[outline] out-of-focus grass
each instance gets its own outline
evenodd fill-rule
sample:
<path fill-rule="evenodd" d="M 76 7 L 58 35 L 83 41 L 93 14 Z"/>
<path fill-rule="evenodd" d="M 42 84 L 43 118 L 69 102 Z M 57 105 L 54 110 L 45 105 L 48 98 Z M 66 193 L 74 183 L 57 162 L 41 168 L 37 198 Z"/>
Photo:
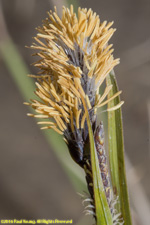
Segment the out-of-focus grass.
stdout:
<path fill-rule="evenodd" d="M 20 54 L 15 45 L 10 38 L 8 38 L 1 42 L 0 43 L 0 52 L 3 59 L 14 81 L 22 96 L 25 101 L 29 101 L 30 98 L 35 97 L 34 94 L 35 86 L 33 81 L 34 80 L 26 76 L 30 73 L 23 59 Z M 69 177 L 70 180 L 77 191 L 86 190 L 86 186 L 84 182 L 84 178 L 81 172 L 80 168 L 78 168 L 67 153 L 68 150 L 62 138 L 63 137 L 59 135 L 55 132 L 51 130 L 50 130 L 43 132 L 47 141 L 52 148 L 53 148 L 55 153 L 66 172 Z M 61 145 L 61 150 L 60 148 Z"/>
<path fill-rule="evenodd" d="M 29 101 L 29 99 L 34 98 L 35 98 L 34 92 L 35 88 L 34 80 L 28 77 L 27 78 L 27 74 L 30 74 L 30 72 L 15 44 L 14 43 L 8 35 L 7 31 L 5 36 L 4 40 L 0 40 L 0 53 L 1 57 L 3 60 L 12 77 L 24 100 L 25 101 Z M 74 188 L 77 192 L 87 191 L 87 188 L 84 181 L 85 180 L 83 171 L 75 164 L 68 153 L 68 150 L 61 136 L 52 130 L 48 130 L 42 132 L 46 139 L 51 149 L 53 149 L 55 154 L 57 157 Z M 80 222 L 80 219 L 77 224 L 88 224 L 92 223 L 90 219 L 87 217 L 82 217 Z M 66 1 L 62 1 L 61 4 L 63 5 L 67 5 Z M 5 24 L 3 24 L 4 28 Z M 28 110 L 32 110 L 31 108 Z M 76 7 L 77 9 L 77 4 Z"/>
<path fill-rule="evenodd" d="M 0 47 L 1 55 L 7 67 L 7 68 L 12 76 L 20 92 L 25 100 L 32 98 L 34 95 L 34 91 L 33 93 L 34 87 L 34 81 L 27 77 L 27 74 L 30 72 L 25 64 L 23 59 L 16 47 L 15 45 L 10 38 L 8 38 L 4 40 L 0 42 Z"/>

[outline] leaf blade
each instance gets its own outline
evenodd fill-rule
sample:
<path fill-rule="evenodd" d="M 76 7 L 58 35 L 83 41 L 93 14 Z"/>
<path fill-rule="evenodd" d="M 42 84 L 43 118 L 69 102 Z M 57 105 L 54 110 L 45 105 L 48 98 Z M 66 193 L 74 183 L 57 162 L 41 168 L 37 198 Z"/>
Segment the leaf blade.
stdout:
<path fill-rule="evenodd" d="M 25 101 L 29 101 L 30 98 L 34 98 L 35 96 L 34 92 L 35 86 L 34 81 L 30 78 L 26 75 L 30 73 L 30 72 L 23 59 L 21 55 L 13 41 L 8 37 L 2 42 L 0 42 L 0 53 L 3 60 L 6 65 L 9 72 L 12 77 L 13 80 L 21 95 Z M 69 178 L 69 179 L 76 191 L 85 190 L 87 190 L 80 168 L 70 159 L 70 157 L 69 153 L 67 153 L 68 150 L 61 136 L 51 129 L 50 131 L 46 131 L 42 132 L 44 135 L 50 147 L 53 146 L 52 150 L 54 150 L 55 154 Z M 33 112 L 32 108 L 29 108 L 30 111 Z M 68 159 L 68 163 L 66 164 L 67 159 Z M 60 149 L 60 145 L 61 147 L 61 152 Z"/>
<path fill-rule="evenodd" d="M 87 123 L 88 127 L 90 144 L 91 162 L 92 167 L 93 183 L 94 194 L 95 204 L 95 208 L 97 221 L 97 225 L 113 225 L 111 213 L 108 205 L 106 197 L 102 180 L 101 176 L 100 171 L 97 153 L 96 150 L 95 145 L 92 128 L 88 112 L 85 101 L 82 97 L 82 100 L 84 107 L 86 115 Z"/>
<path fill-rule="evenodd" d="M 130 225 L 132 224 L 130 212 L 129 201 L 127 186 L 126 175 L 125 170 L 124 149 L 123 130 L 122 119 L 122 115 L 121 108 L 120 108 L 115 111 L 109 111 L 108 114 L 108 137 L 110 166 L 111 176 L 114 193 L 119 197 L 119 201 L 117 201 L 116 207 L 118 211 L 118 213 L 121 213 L 123 217 L 125 225 Z M 117 83 L 114 72 L 112 70 L 111 73 L 107 76 L 106 81 L 107 86 L 112 85 L 113 85 L 113 87 L 108 96 L 108 98 L 112 97 L 114 94 L 118 92 L 118 88 Z M 118 95 L 117 97 L 108 103 L 108 108 L 110 108 L 120 103 L 120 98 Z"/>

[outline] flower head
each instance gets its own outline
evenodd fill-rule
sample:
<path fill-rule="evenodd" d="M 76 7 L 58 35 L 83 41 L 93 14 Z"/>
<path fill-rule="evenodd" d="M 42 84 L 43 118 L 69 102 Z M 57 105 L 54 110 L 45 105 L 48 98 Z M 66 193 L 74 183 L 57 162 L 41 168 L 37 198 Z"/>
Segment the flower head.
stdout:
<path fill-rule="evenodd" d="M 37 115 L 29 114 L 28 115 L 43 119 L 53 119 L 51 120 L 37 122 L 45 126 L 41 129 L 53 129 L 63 135 L 72 157 L 81 167 L 84 155 L 84 146 L 88 138 L 88 130 L 86 120 L 86 116 L 82 102 L 82 97 L 86 101 L 93 129 L 95 131 L 96 123 L 96 113 L 98 108 L 106 104 L 121 93 L 119 92 L 110 99 L 105 100 L 112 86 L 106 87 L 103 94 L 100 97 L 99 90 L 109 72 L 119 63 L 119 59 L 114 60 L 112 53 L 113 52 L 112 45 L 108 45 L 109 40 L 115 31 L 111 26 L 114 23 L 100 22 L 99 16 L 90 9 L 78 9 L 78 16 L 74 13 L 72 4 L 70 9 L 63 7 L 62 15 L 61 19 L 58 17 L 56 7 L 54 12 L 50 11 L 48 14 L 48 18 L 43 22 L 43 26 L 37 28 L 38 33 L 36 37 L 34 38 L 36 42 L 30 47 L 39 51 L 35 54 L 41 58 L 34 65 L 40 69 L 40 75 L 38 76 L 30 75 L 38 80 L 36 83 L 37 88 L 35 92 L 40 99 L 41 100 L 31 100 L 31 103 L 27 103 L 38 113 Z M 120 107 L 121 103 L 114 108 Z"/>

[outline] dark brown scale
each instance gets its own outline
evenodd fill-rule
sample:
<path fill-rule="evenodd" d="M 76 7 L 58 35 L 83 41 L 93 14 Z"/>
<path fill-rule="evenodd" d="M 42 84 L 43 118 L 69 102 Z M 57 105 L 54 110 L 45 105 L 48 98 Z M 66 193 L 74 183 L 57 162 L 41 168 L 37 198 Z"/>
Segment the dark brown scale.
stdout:
<path fill-rule="evenodd" d="M 84 129 L 80 130 L 76 128 L 76 122 L 74 120 L 74 131 L 73 133 L 70 124 L 64 124 L 68 127 L 67 128 L 64 132 L 64 136 L 67 141 L 68 148 L 71 156 L 74 161 L 80 166 L 83 168 L 85 163 L 86 159 L 90 159 L 90 152 L 89 143 L 88 128 L 87 123 L 85 120 Z M 93 118 L 91 119 L 92 125 L 92 130 L 95 131 L 96 125 L 96 117 L 93 110 L 92 110 L 90 111 L 89 112 L 90 118 Z M 84 110 L 82 114 L 81 112 L 80 122 L 81 124 L 81 118 L 82 118 L 84 114 Z"/>
<path fill-rule="evenodd" d="M 98 156 L 99 164 L 101 172 L 102 179 L 104 187 L 105 192 L 109 206 L 110 206 L 111 202 L 110 189 L 110 179 L 108 170 L 107 161 L 105 150 L 104 141 L 104 130 L 102 122 L 100 122 L 100 125 L 96 128 L 95 135 L 94 134 L 96 148 Z"/>

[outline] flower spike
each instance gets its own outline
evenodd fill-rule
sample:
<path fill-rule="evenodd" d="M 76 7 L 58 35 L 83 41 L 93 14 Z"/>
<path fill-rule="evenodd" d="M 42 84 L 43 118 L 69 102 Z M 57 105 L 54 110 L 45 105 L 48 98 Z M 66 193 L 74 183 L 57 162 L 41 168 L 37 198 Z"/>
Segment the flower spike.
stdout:
<path fill-rule="evenodd" d="M 98 93 L 109 72 L 119 63 L 119 59 L 114 59 L 112 53 L 113 52 L 112 45 L 108 43 L 115 30 L 111 27 L 113 23 L 101 22 L 99 16 L 90 9 L 82 8 L 78 8 L 78 16 L 74 12 L 72 4 L 69 9 L 63 6 L 62 19 L 57 14 L 57 10 L 48 12 L 48 17 L 43 22 L 43 26 L 37 28 L 38 34 L 34 37 L 35 43 L 30 47 L 37 51 L 34 55 L 38 56 L 39 60 L 33 64 L 39 69 L 39 75 L 31 75 L 29 76 L 37 79 L 35 93 L 40 100 L 31 100 L 28 104 L 34 109 L 37 114 L 27 114 L 30 116 L 47 120 L 43 120 L 37 123 L 42 125 L 41 129 L 53 129 L 57 132 L 62 135 L 68 147 L 70 153 L 75 162 L 85 169 L 88 186 L 91 196 L 93 199 L 92 174 L 90 160 L 90 152 L 85 151 L 89 141 L 88 128 L 86 119 L 86 115 L 83 104 L 83 97 L 87 105 L 90 120 L 94 135 L 97 131 L 96 118 L 97 109 L 101 107 L 122 93 L 120 91 L 109 99 L 108 95 L 112 88 L 112 85 L 106 87 L 102 95 Z M 106 164 L 105 166 L 106 157 L 104 153 L 103 146 L 99 144 L 97 150 L 100 162 L 99 164 L 103 174 L 105 185 L 105 192 L 108 197 L 108 204 L 112 205 L 109 180 Z M 122 101 L 120 104 L 108 109 L 109 111 L 118 109 L 123 103 Z"/>
<path fill-rule="evenodd" d="M 111 45 L 107 44 L 115 30 L 111 27 L 113 23 L 108 23 L 105 21 L 101 23 L 98 15 L 96 15 L 91 9 L 90 10 L 78 8 L 78 17 L 74 12 L 72 4 L 70 9 L 63 7 L 62 17 L 60 20 L 55 7 L 55 12 L 48 12 L 48 18 L 44 21 L 43 26 L 37 28 L 38 33 L 36 37 L 34 38 L 36 42 L 30 48 L 40 51 L 35 54 L 41 58 L 33 64 L 40 69 L 40 76 L 31 75 L 31 77 L 37 78 L 36 84 L 37 88 L 35 94 L 42 100 L 40 101 L 33 100 L 30 104 L 35 110 L 41 118 L 51 118 L 55 120 L 55 123 L 47 126 L 47 129 L 54 129 L 66 136 L 66 139 L 70 138 L 70 132 L 76 133 L 78 128 L 82 134 L 85 126 L 85 115 L 81 100 L 81 93 L 86 97 L 91 115 L 95 116 L 98 108 L 105 104 L 104 100 L 111 89 L 111 86 L 106 88 L 102 96 L 99 95 L 99 89 L 109 72 L 119 63 L 119 59 L 113 60 Z"/>

